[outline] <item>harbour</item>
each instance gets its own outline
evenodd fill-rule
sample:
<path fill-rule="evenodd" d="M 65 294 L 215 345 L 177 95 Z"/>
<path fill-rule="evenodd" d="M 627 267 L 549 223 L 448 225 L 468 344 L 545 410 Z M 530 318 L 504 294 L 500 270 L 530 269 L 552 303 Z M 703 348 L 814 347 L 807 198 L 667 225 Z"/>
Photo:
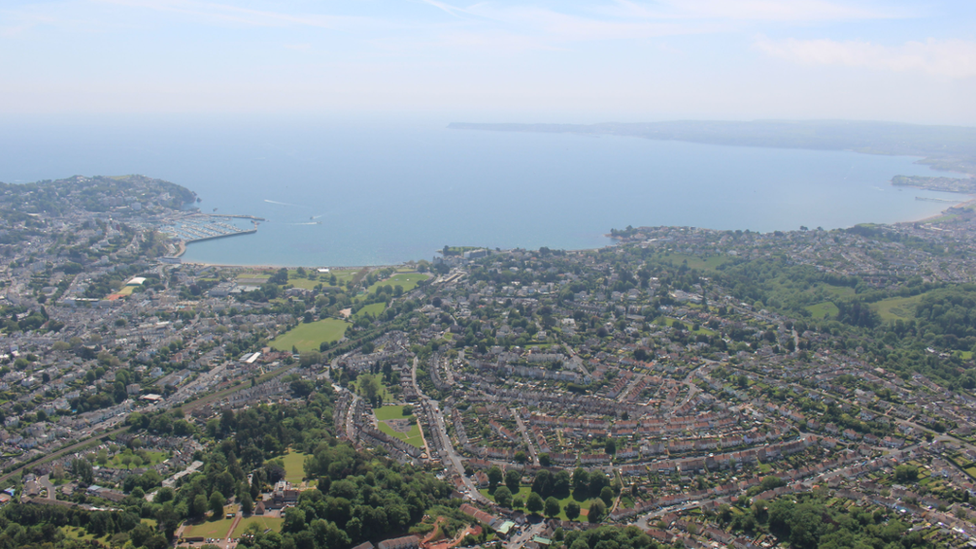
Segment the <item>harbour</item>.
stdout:
<path fill-rule="evenodd" d="M 253 216 L 220 214 L 194 214 L 187 217 L 173 222 L 160 228 L 160 232 L 169 235 L 185 244 L 229 237 L 256 233 L 259 222 L 265 219 Z M 239 227 L 225 221 L 230 218 L 251 220 L 252 228 L 248 229 Z"/>

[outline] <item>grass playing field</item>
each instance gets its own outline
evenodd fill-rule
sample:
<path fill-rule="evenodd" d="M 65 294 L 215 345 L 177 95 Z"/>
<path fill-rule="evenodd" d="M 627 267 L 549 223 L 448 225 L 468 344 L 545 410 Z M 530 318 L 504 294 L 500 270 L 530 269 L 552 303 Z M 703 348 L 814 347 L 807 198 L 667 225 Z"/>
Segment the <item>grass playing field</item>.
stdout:
<path fill-rule="evenodd" d="M 234 519 L 221 518 L 220 520 L 212 521 L 205 521 L 199 524 L 195 524 L 187 527 L 183 533 L 183 537 L 192 537 L 201 536 L 205 538 L 220 538 L 227 537 L 230 532 Z"/>
<path fill-rule="evenodd" d="M 231 535 L 232 538 L 237 538 L 244 534 L 252 524 L 256 524 L 261 532 L 270 529 L 275 532 L 280 532 L 284 518 L 278 518 L 259 516 L 251 516 L 241 520 Z"/>
<path fill-rule="evenodd" d="M 424 446 L 420 428 L 415 422 L 407 433 L 399 432 L 391 427 L 387 422 L 388 420 L 408 419 L 413 416 L 403 414 L 403 406 L 384 406 L 374 411 L 378 421 L 378 427 L 382 432 L 399 439 L 418 448 L 423 448 Z"/>
<path fill-rule="evenodd" d="M 404 292 L 407 292 L 415 288 L 419 282 L 428 278 L 428 275 L 419 273 L 402 273 L 396 274 L 389 278 L 378 282 L 369 287 L 368 292 L 375 292 L 378 287 L 387 285 L 394 287 L 398 285 L 402 286 Z"/>
<path fill-rule="evenodd" d="M 805 307 L 805 309 L 811 313 L 812 317 L 816 319 L 835 318 L 839 311 L 838 307 L 832 302 L 827 301 Z"/>
<path fill-rule="evenodd" d="M 307 456 L 302 453 L 291 451 L 289 451 L 283 458 L 286 475 L 285 479 L 292 484 L 297 484 L 301 483 L 304 477 L 304 461 Z"/>
<path fill-rule="evenodd" d="M 871 305 L 872 309 L 878 312 L 883 321 L 892 321 L 900 319 L 907 320 L 914 318 L 915 316 L 916 307 L 924 294 L 908 297 L 899 297 L 891 298 L 879 301 Z"/>
<path fill-rule="evenodd" d="M 349 324 L 342 320 L 329 318 L 310 323 L 302 323 L 286 333 L 279 336 L 271 342 L 271 346 L 279 350 L 288 351 L 294 346 L 299 352 L 318 351 L 323 341 L 334 342 L 342 338 Z"/>
<path fill-rule="evenodd" d="M 385 310 L 386 304 L 382 303 L 376 303 L 364 306 L 353 315 L 352 316 L 354 319 L 368 314 L 372 315 L 374 318 Z"/>

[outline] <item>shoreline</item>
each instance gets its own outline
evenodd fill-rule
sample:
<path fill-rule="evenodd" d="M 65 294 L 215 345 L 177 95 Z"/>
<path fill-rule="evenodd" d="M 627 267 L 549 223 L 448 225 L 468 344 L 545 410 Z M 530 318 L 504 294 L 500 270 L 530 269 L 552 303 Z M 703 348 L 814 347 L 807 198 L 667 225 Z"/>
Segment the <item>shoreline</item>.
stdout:
<path fill-rule="evenodd" d="M 300 267 L 308 269 L 327 268 L 331 271 L 336 270 L 356 270 L 369 269 L 398 266 L 405 266 L 408 262 L 390 264 L 386 264 L 351 266 L 320 266 L 298 265 L 271 265 L 267 264 L 253 265 L 213 263 L 189 260 L 191 261 L 181 261 L 179 265 L 191 265 L 203 267 L 233 268 L 242 269 L 248 269 L 258 271 L 276 271 L 283 268 L 288 269 L 296 269 Z"/>
<path fill-rule="evenodd" d="M 412 262 L 426 261 L 422 259 L 416 259 L 398 263 L 369 265 L 316 267 L 305 265 L 273 265 L 265 264 L 255 265 L 214 263 L 203 261 L 181 259 L 180 264 L 207 267 L 262 270 L 294 269 L 299 267 L 312 268 L 327 268 L 337 270 L 360 270 L 366 268 L 377 268 L 403 266 Z M 953 204 L 937 213 L 923 218 L 891 222 L 890 225 L 897 225 L 921 223 L 926 223 L 947 215 L 948 210 L 955 208 L 962 208 L 976 206 L 976 195 L 966 194 L 968 198 L 961 202 Z M 611 241 L 606 246 L 615 246 L 620 244 L 620 239 L 608 233 L 601 235 Z M 180 251 L 175 257 L 182 258 L 191 242 L 179 241 Z M 577 252 L 598 250 L 602 248 L 565 249 L 566 252 Z M 229 217 L 251 217 L 249 216 L 225 215 Z M 919 190 L 929 190 L 923 188 Z"/>
<path fill-rule="evenodd" d="M 964 208 L 972 206 L 976 206 L 976 195 L 968 195 L 968 199 L 950 206 L 936 214 L 919 219 L 895 223 L 899 224 L 927 223 L 946 215 L 949 210 L 955 208 Z"/>

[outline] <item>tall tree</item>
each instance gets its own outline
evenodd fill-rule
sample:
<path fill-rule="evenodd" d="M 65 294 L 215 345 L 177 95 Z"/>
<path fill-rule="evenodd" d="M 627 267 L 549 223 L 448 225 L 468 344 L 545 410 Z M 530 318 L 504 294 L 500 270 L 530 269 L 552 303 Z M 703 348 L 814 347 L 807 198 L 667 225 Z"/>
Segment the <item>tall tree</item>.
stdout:
<path fill-rule="evenodd" d="M 497 465 L 493 465 L 488 471 L 487 474 L 489 482 L 489 490 L 493 491 L 502 480 L 503 478 L 503 474 L 501 470 Z"/>
<path fill-rule="evenodd" d="M 513 494 L 518 492 L 520 487 L 521 477 L 522 476 L 520 471 L 516 469 L 509 469 L 505 474 L 505 484 L 508 488 Z"/>
<path fill-rule="evenodd" d="M 218 491 L 213 491 L 209 500 L 209 506 L 212 513 L 212 519 L 217 520 L 222 519 L 224 514 L 224 507 L 226 500 L 222 494 Z"/>
<path fill-rule="evenodd" d="M 545 501 L 544 511 L 546 516 L 550 518 L 553 518 L 560 514 L 561 508 L 559 501 L 555 497 L 549 496 Z"/>
<path fill-rule="evenodd" d="M 496 503 L 503 507 L 510 508 L 512 504 L 512 493 L 507 486 L 499 486 L 495 491 L 494 496 Z"/>
<path fill-rule="evenodd" d="M 592 502 L 588 511 L 588 518 L 589 522 L 594 523 L 600 522 L 606 512 L 606 505 L 602 500 L 598 499 Z"/>
<path fill-rule="evenodd" d="M 573 520 L 580 516 L 581 510 L 580 505 L 575 501 L 571 501 L 567 503 L 565 511 L 567 518 L 572 521 Z"/>

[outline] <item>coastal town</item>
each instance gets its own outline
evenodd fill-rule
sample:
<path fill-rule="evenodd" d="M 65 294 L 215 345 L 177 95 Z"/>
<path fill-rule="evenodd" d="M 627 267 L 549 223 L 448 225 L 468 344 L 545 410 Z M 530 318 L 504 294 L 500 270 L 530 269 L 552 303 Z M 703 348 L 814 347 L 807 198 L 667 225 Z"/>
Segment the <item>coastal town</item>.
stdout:
<path fill-rule="evenodd" d="M 394 549 L 470 547 L 610 549 L 609 535 L 630 536 L 633 546 L 734 547 L 849 547 L 863 537 L 907 547 L 976 547 L 976 374 L 976 213 L 963 203 L 926 222 L 758 233 L 681 227 L 629 227 L 611 232 L 613 246 L 581 251 L 445 247 L 431 257 L 393 266 L 230 267 L 183 263 L 178 254 L 188 240 L 248 233 L 227 221 L 191 221 L 193 192 L 143 175 L 120 178 L 84 178 L 2 187 L 0 310 L 5 319 L 0 332 L 0 514 L 26 516 L 26 507 L 86 513 L 84 520 L 59 524 L 50 538 L 118 547 L 213 545 L 217 547 Z M 369 529 L 377 503 L 362 494 L 396 473 L 406 484 L 428 474 L 432 492 Z M 390 462 L 358 485 L 345 479 L 359 469 L 334 467 L 348 451 Z M 134 517 L 138 525 L 92 527 L 102 515 Z"/>

